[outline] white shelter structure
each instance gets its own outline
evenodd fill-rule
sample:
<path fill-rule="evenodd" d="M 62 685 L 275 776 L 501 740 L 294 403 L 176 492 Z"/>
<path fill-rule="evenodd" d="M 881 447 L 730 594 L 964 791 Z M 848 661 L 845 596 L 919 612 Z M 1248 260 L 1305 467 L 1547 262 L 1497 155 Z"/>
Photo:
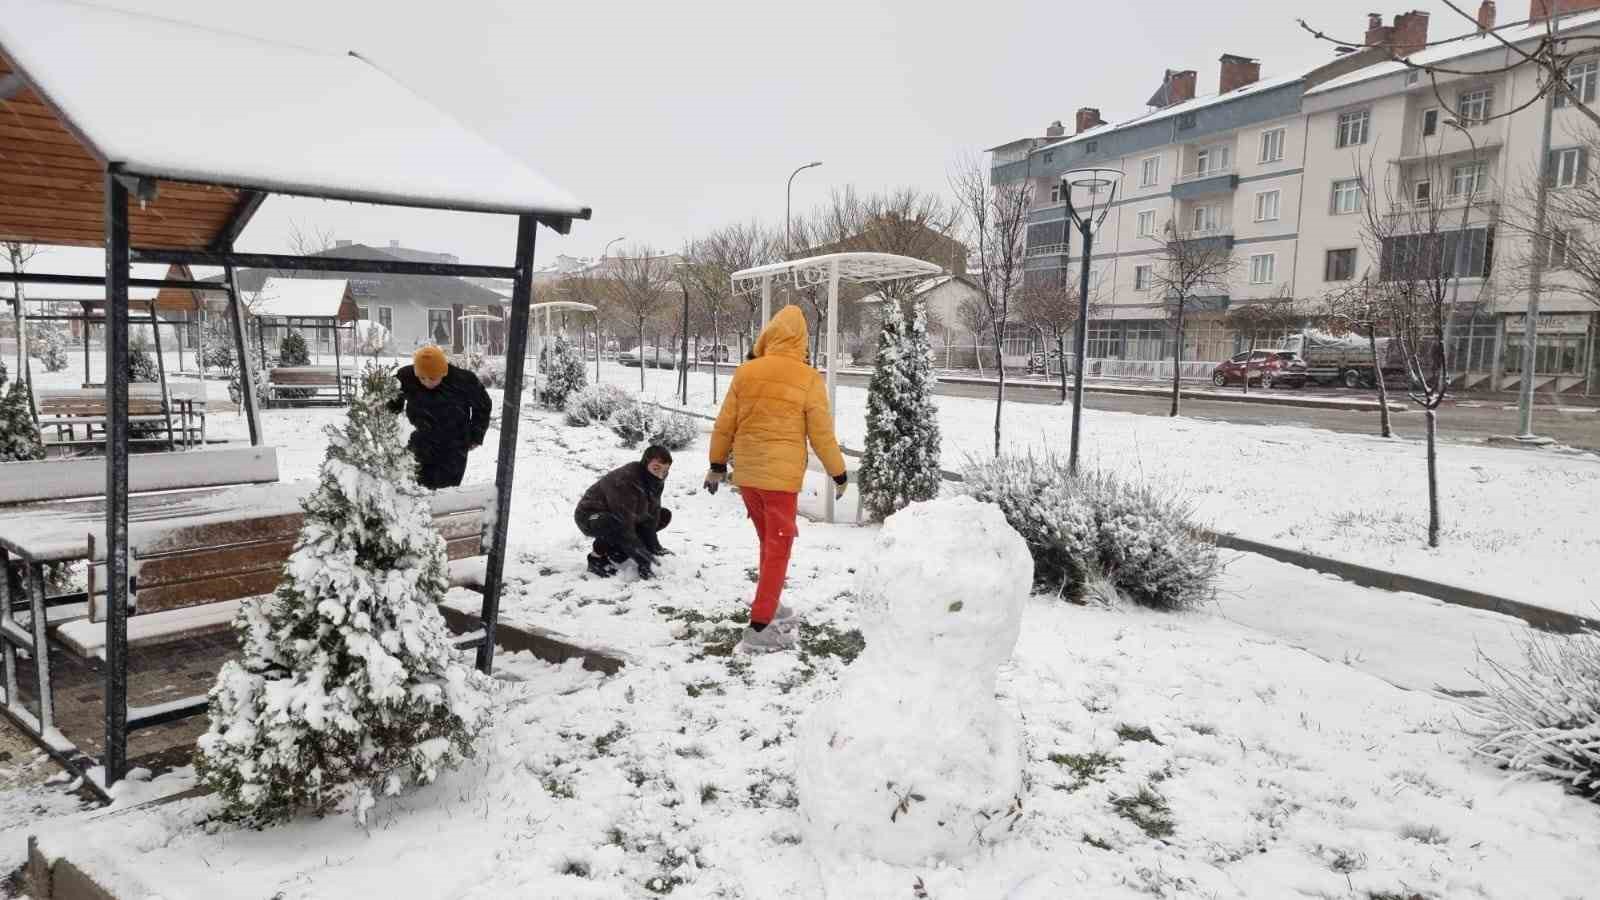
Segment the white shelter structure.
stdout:
<path fill-rule="evenodd" d="M 536 361 L 535 372 L 538 372 L 538 362 L 543 360 L 547 342 L 554 333 L 554 314 L 558 312 L 583 312 L 597 315 L 597 307 L 591 304 L 573 301 L 547 301 L 530 305 L 530 322 L 534 331 L 532 343 L 533 354 Z M 596 384 L 599 380 L 599 340 L 597 327 L 596 332 Z M 541 327 L 539 315 L 542 311 L 543 322 Z"/>
<path fill-rule="evenodd" d="M 847 252 L 822 255 L 760 266 L 735 272 L 731 277 L 733 294 L 743 296 L 760 292 L 762 299 L 762 322 L 770 321 L 773 283 L 787 284 L 797 289 L 816 288 L 826 283 L 828 292 L 825 374 L 828 394 L 830 416 L 836 417 L 836 377 L 838 365 L 838 321 L 839 287 L 841 281 L 863 284 L 875 284 L 906 279 L 921 279 L 944 274 L 942 266 L 922 260 L 893 254 L 868 252 Z M 824 490 L 825 516 L 831 522 L 834 518 L 834 499 L 832 491 Z"/>

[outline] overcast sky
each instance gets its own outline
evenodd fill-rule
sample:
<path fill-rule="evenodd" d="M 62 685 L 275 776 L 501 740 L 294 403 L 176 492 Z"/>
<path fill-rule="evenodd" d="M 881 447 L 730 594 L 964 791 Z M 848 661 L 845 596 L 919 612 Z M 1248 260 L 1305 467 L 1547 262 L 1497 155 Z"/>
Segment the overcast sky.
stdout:
<path fill-rule="evenodd" d="M 1218 57 L 1225 52 L 1260 58 L 1265 78 L 1306 68 L 1334 54 L 1297 27 L 1296 17 L 1359 41 L 1369 11 L 1392 15 L 1414 7 L 1432 12 L 1434 38 L 1466 30 L 1453 12 L 1431 0 L 1387 8 L 1354 0 L 1228 0 L 1207 4 L 1157 0 L 989 0 L 979 3 L 938 0 L 827 0 L 782 4 L 712 0 L 657 2 L 453 0 L 415 5 L 388 0 L 95 0 L 208 25 L 339 51 L 358 50 L 570 191 L 596 212 L 565 238 L 541 229 L 537 257 L 542 264 L 560 253 L 595 256 L 612 237 L 669 250 L 711 226 L 754 217 L 782 223 L 785 179 L 795 166 L 816 158 L 825 164 L 795 179 L 794 208 L 809 209 L 837 185 L 872 190 L 907 184 L 946 193 L 948 171 L 961 155 L 1033 133 L 1085 106 L 1098 106 L 1112 122 L 1140 113 L 1166 68 L 1197 70 L 1200 94 L 1216 92 Z M 242 240 L 241 250 L 283 251 L 290 222 L 330 230 L 339 238 L 452 252 L 469 262 L 507 263 L 515 230 L 509 219 L 270 199 Z M 1501 2 L 1501 21 L 1526 18 L 1528 0 Z M 317 141 L 339 141 L 339 134 L 311 136 L 303 152 L 315 155 Z M 361 110 L 351 110 L 349 128 L 361 128 Z"/>

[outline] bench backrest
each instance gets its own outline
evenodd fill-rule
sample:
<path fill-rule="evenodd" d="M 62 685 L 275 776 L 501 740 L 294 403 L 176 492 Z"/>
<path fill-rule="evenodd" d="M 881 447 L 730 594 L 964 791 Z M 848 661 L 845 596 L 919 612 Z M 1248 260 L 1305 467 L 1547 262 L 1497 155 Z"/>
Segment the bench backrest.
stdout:
<path fill-rule="evenodd" d="M 271 371 L 270 380 L 274 385 L 334 386 L 338 384 L 338 373 L 334 367 L 278 367 Z"/>
<path fill-rule="evenodd" d="M 283 570 L 304 524 L 303 514 L 296 511 L 177 529 L 162 536 L 159 552 L 135 554 L 129 568 L 137 577 L 132 614 L 161 612 L 271 593 L 284 578 Z M 494 501 L 493 486 L 472 486 L 435 492 L 432 525 L 445 541 L 447 557 L 452 560 L 481 555 Z M 90 596 L 90 616 L 95 622 L 104 619 L 104 594 Z M 96 592 L 104 588 L 104 566 L 95 565 Z"/>
<path fill-rule="evenodd" d="M 129 455 L 129 493 L 139 493 L 274 482 L 280 480 L 276 448 L 263 446 Z M 0 507 L 14 504 L 77 499 L 103 496 L 105 492 L 106 461 L 101 457 L 0 463 Z"/>
<path fill-rule="evenodd" d="M 38 398 L 39 410 L 42 415 L 64 416 L 106 417 L 109 404 L 103 392 L 89 391 L 68 391 L 59 393 L 41 392 Z M 158 415 L 164 412 L 163 400 L 160 395 L 130 394 L 128 404 L 128 415 Z"/>

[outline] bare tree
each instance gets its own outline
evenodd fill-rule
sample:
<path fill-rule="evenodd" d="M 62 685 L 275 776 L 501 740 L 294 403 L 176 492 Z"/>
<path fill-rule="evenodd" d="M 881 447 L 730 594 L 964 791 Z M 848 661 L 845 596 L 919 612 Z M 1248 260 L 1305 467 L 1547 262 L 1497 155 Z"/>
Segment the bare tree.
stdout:
<path fill-rule="evenodd" d="M 1367 339 L 1370 362 L 1379 399 L 1380 437 L 1391 438 L 1393 433 L 1388 405 L 1388 396 L 1384 362 L 1387 354 L 1380 355 L 1380 337 L 1389 335 L 1390 325 L 1385 306 L 1386 292 L 1369 271 L 1358 280 L 1325 296 L 1323 301 L 1325 318 L 1333 323 Z"/>
<path fill-rule="evenodd" d="M 1017 297 L 1019 314 L 1022 321 L 1050 338 L 1046 345 L 1055 347 L 1060 363 L 1060 404 L 1068 403 L 1067 340 L 1079 322 L 1079 285 L 1066 269 L 1057 271 L 1035 273 L 1041 276 L 1026 282 Z M 1090 313 L 1094 315 L 1097 307 L 1097 286 L 1091 288 Z"/>
<path fill-rule="evenodd" d="M 1600 222 L 1600 180 L 1591 176 L 1588 170 L 1600 153 L 1600 129 L 1590 128 L 1581 135 L 1576 169 L 1563 178 L 1556 166 L 1549 166 L 1542 177 L 1538 165 L 1531 167 L 1515 191 L 1507 191 L 1499 208 L 1498 225 L 1529 239 L 1515 258 L 1501 262 L 1496 268 L 1503 276 L 1502 289 L 1524 291 L 1533 283 L 1533 269 L 1540 268 L 1542 290 L 1578 296 L 1600 309 L 1600 245 L 1594 238 L 1595 223 Z M 1536 216 L 1541 191 L 1545 196 L 1546 214 L 1542 221 Z"/>
<path fill-rule="evenodd" d="M 666 257 L 656 253 L 647 245 L 635 245 L 616 258 L 616 266 L 607 273 L 610 298 L 619 317 L 630 325 L 637 336 L 640 361 L 640 391 L 645 391 L 644 335 L 647 326 L 667 312 L 667 293 L 673 285 L 674 272 Z"/>
<path fill-rule="evenodd" d="M 334 248 L 336 244 L 333 230 L 313 224 L 303 227 L 297 222 L 290 222 L 287 242 L 292 253 L 299 256 L 314 256 Z"/>
<path fill-rule="evenodd" d="M 1265 300 L 1244 302 L 1231 306 L 1225 317 L 1227 327 L 1241 334 L 1248 335 L 1247 359 L 1253 359 L 1261 334 L 1279 332 L 1298 327 L 1305 321 L 1306 315 L 1286 288 L 1276 296 Z M 1246 376 L 1242 379 L 1244 393 L 1248 393 L 1250 378 L 1247 360 L 1246 367 Z"/>
<path fill-rule="evenodd" d="M 25 298 L 24 285 L 20 282 L 13 282 L 12 299 L 14 312 L 17 341 L 17 355 L 16 378 L 20 381 L 25 380 L 31 385 L 31 373 L 28 368 L 26 313 L 24 308 Z M 39 253 L 38 245 L 10 241 L 0 243 L 4 250 L 12 272 L 25 273 L 27 264 Z"/>
<path fill-rule="evenodd" d="M 683 251 L 684 264 L 680 274 L 700 298 L 699 310 L 712 333 L 713 349 L 713 402 L 718 394 L 717 363 L 721 363 L 720 352 L 723 325 L 731 320 L 738 312 L 731 281 L 734 273 L 769 261 L 771 246 L 766 233 L 757 223 L 728 225 L 688 244 Z M 759 295 L 753 298 L 752 320 L 759 315 Z M 743 353 L 743 340 L 739 351 Z"/>
<path fill-rule="evenodd" d="M 1001 453 L 1001 430 L 1005 388 L 1004 343 L 1012 312 L 1011 305 L 1023 282 L 1028 212 L 1032 201 L 1032 185 L 1028 178 L 991 186 L 989 172 L 977 157 L 970 156 L 956 164 L 950 179 L 969 234 L 969 245 L 976 248 L 975 258 L 980 269 L 975 276 L 996 355 L 997 379 L 994 443 L 996 456 Z"/>
<path fill-rule="evenodd" d="M 1218 237 L 1181 232 L 1175 221 L 1169 220 L 1165 225 L 1151 272 L 1151 286 L 1162 298 L 1173 337 L 1173 374 L 1170 416 L 1179 416 L 1181 389 L 1181 364 L 1183 360 L 1185 315 L 1198 298 L 1226 294 L 1229 280 L 1237 268 L 1237 262 L 1227 241 Z"/>

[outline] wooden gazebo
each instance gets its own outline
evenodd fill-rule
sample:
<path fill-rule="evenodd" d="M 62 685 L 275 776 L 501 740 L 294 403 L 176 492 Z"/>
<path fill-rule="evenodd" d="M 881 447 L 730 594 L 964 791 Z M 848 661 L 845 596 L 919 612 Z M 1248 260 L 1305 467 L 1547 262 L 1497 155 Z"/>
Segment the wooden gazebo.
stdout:
<path fill-rule="evenodd" d="M 204 696 L 129 712 L 127 690 L 129 559 L 128 387 L 126 376 L 130 288 L 142 286 L 225 293 L 237 355 L 245 358 L 245 329 L 235 273 L 238 268 L 501 278 L 513 281 L 504 404 L 520 408 L 537 224 L 563 233 L 591 212 L 575 199 L 357 55 L 332 54 L 206 29 L 147 15 L 57 0 L 0 0 L 0 240 L 106 248 L 104 277 L 1 274 L 3 282 L 103 285 L 106 297 L 105 352 L 109 404 L 104 491 L 105 679 L 105 786 L 127 774 L 127 732 L 203 712 Z M 517 223 L 514 261 L 509 267 L 242 253 L 234 245 L 269 194 L 514 216 Z M 482 631 L 475 639 L 478 667 L 492 667 L 520 415 L 502 415 L 494 507 L 483 589 Z M 17 604 L 8 590 L 0 602 L 8 618 L 0 633 L 8 676 L 1 710 L 59 755 L 62 741 L 49 722 L 48 684 L 37 715 L 24 708 L 14 680 L 17 649 L 47 657 L 42 600 Z M 132 261 L 223 268 L 222 283 L 131 278 Z M 249 367 L 243 367 L 243 396 L 253 445 L 262 439 Z M 9 622 L 15 609 L 32 612 L 32 634 Z"/>

